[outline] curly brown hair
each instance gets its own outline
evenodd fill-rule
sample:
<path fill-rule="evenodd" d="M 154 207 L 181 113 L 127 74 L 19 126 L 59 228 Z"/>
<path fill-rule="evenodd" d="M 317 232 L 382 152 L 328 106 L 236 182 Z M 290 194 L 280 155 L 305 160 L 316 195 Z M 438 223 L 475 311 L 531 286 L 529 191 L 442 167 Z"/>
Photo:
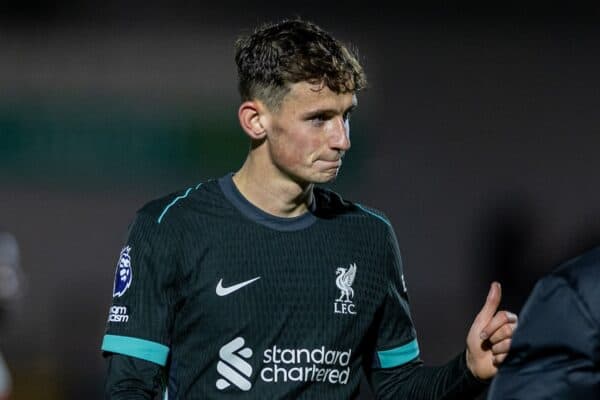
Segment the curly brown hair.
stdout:
<path fill-rule="evenodd" d="M 336 93 L 357 92 L 367 86 L 366 76 L 355 54 L 337 39 L 313 23 L 299 19 L 293 19 L 260 27 L 250 35 L 241 37 L 235 42 L 235 59 L 238 69 L 238 88 L 243 101 L 255 99 L 262 100 L 271 110 L 277 110 L 293 83 L 305 81 L 323 84 Z"/>

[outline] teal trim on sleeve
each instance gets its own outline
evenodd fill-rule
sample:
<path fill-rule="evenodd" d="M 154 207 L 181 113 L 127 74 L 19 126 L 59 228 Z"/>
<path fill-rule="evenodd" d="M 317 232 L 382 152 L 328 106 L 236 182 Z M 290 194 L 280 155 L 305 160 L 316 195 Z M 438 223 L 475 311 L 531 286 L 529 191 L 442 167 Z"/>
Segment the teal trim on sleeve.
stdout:
<path fill-rule="evenodd" d="M 382 368 L 391 368 L 400 366 L 409 362 L 413 360 L 418 357 L 420 353 L 418 343 L 416 339 L 415 339 L 410 342 L 402 346 L 393 349 L 382 351 L 378 351 L 377 354 Z"/>
<path fill-rule="evenodd" d="M 158 343 L 137 338 L 132 337 L 106 334 L 103 339 L 101 350 L 104 351 L 131 356 L 152 362 L 162 366 L 166 365 L 167 358 L 169 351 L 168 347 Z"/>
<path fill-rule="evenodd" d="M 170 208 L 180 200 L 186 198 L 189 194 L 191 192 L 192 188 L 188 188 L 186 192 L 182 195 L 175 198 L 171 203 L 166 206 L 156 221 L 160 224 L 165 215 Z"/>
<path fill-rule="evenodd" d="M 379 219 L 384 222 L 389 226 L 391 227 L 391 223 L 387 219 L 380 215 L 370 210 L 369 210 L 360 204 L 356 203 L 355 204 L 356 206 L 363 211 Z"/>
<path fill-rule="evenodd" d="M 185 198 L 189 195 L 192 190 L 198 190 L 202 185 L 202 183 L 199 183 L 195 188 L 195 189 L 191 187 L 187 189 L 185 193 L 182 195 L 178 196 L 170 203 L 165 207 L 160 215 L 157 220 L 158 224 L 162 223 L 161 222 L 168 210 L 180 200 Z"/>

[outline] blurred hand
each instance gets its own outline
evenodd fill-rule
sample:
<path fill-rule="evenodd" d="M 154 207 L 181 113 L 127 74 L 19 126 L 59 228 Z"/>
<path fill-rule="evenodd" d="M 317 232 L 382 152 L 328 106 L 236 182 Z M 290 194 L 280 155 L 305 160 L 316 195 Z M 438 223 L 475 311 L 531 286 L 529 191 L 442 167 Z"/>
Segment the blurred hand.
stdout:
<path fill-rule="evenodd" d="M 501 298 L 501 285 L 497 282 L 493 282 L 484 305 L 472 324 L 467 337 L 466 363 L 468 367 L 474 376 L 481 380 L 488 380 L 495 376 L 498 367 L 505 359 L 510 347 L 513 334 L 518 322 L 518 317 L 513 313 L 506 311 L 497 311 Z"/>

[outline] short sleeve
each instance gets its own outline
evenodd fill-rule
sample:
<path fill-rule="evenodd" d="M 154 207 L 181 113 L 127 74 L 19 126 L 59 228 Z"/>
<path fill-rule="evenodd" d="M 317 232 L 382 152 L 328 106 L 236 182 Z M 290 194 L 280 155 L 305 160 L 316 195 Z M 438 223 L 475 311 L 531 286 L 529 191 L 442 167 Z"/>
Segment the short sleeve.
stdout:
<path fill-rule="evenodd" d="M 151 216 L 139 213 L 131 226 L 125 246 L 120 251 L 116 267 L 113 288 L 113 300 L 109 310 L 106 331 L 101 347 L 104 352 L 115 353 L 143 359 L 163 366 L 166 364 L 170 345 L 170 334 L 173 323 L 173 305 L 176 300 L 177 291 L 175 287 L 177 272 L 176 241 L 168 224 L 160 224 Z"/>
<path fill-rule="evenodd" d="M 388 224 L 388 230 L 385 243 L 386 249 L 384 263 L 387 276 L 387 292 L 380 310 L 377 330 L 375 351 L 372 367 L 377 368 L 395 368 L 408 363 L 418 358 L 419 354 L 419 347 L 415 330 L 410 311 L 407 289 L 404 278 L 401 258 L 396 237 L 392 227 Z"/>

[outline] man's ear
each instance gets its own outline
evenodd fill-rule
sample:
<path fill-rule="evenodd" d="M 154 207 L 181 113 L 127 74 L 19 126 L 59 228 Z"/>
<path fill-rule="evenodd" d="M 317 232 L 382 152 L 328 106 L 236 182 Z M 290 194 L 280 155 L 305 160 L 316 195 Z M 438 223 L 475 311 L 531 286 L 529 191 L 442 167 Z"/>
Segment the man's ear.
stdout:
<path fill-rule="evenodd" d="M 266 130 L 263 123 L 263 115 L 266 110 L 264 105 L 257 101 L 245 101 L 240 106 L 238 112 L 238 116 L 241 127 L 252 140 L 262 140 L 266 134 Z"/>

